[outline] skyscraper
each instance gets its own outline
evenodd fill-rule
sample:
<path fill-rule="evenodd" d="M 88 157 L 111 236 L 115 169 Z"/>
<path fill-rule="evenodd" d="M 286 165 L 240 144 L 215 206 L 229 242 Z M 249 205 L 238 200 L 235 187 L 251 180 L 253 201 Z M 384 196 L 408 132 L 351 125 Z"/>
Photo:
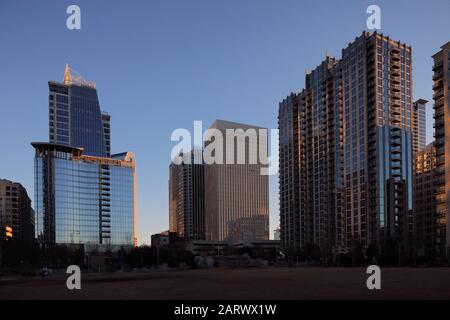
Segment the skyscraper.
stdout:
<path fill-rule="evenodd" d="M 413 153 L 420 151 L 424 149 L 426 145 L 426 105 L 428 101 L 424 99 L 419 99 L 413 103 L 413 117 L 414 121 L 413 128 Z"/>
<path fill-rule="evenodd" d="M 194 149 L 186 156 L 191 159 L 190 163 L 185 163 L 179 164 L 171 163 L 169 169 L 169 218 L 170 232 L 176 232 L 179 237 L 191 240 L 205 240 L 205 222 L 204 199 L 204 166 L 202 162 L 202 149 Z M 196 156 L 200 161 L 195 161 Z"/>
<path fill-rule="evenodd" d="M 387 239 L 394 241 L 406 252 L 410 247 L 413 228 L 412 219 L 413 200 L 412 195 L 412 68 L 410 47 L 381 34 L 365 32 L 342 50 L 342 59 L 336 59 L 329 56 L 314 70 L 306 73 L 304 90 L 297 94 L 293 93 L 281 102 L 279 107 L 280 153 L 280 217 L 281 239 L 285 247 L 300 249 L 311 243 L 319 245 L 324 254 L 349 252 L 355 246 L 377 246 L 380 250 Z"/>
<path fill-rule="evenodd" d="M 8 180 L 0 179 L 0 235 L 5 229 L 5 227 L 10 227 L 12 230 L 12 239 L 23 243 L 30 244 L 34 241 L 35 235 L 35 216 L 34 211 L 31 206 L 31 201 L 25 188 L 19 183 L 13 182 Z"/>
<path fill-rule="evenodd" d="M 238 242 L 249 242 L 255 240 L 269 240 L 268 176 L 261 174 L 262 163 L 258 161 L 251 162 L 261 149 L 267 153 L 267 140 L 258 136 L 258 130 L 264 128 L 220 120 L 216 120 L 210 128 L 220 133 L 223 138 L 223 146 L 219 144 L 220 150 L 216 149 L 214 154 L 221 163 L 205 163 L 205 224 L 206 240 Z M 246 147 L 242 155 L 237 152 L 239 143 Z M 233 148 L 235 154 L 227 153 L 227 146 Z M 205 154 L 210 145 L 211 141 L 206 141 L 205 146 Z M 233 158 L 233 164 L 228 163 L 227 159 Z M 226 135 L 228 130 L 237 134 Z M 237 161 L 242 156 L 244 164 Z M 242 129 L 242 136 L 237 132 Z"/>
<path fill-rule="evenodd" d="M 135 156 L 130 152 L 114 155 L 110 158 L 88 156 L 83 154 L 83 149 L 48 143 L 31 143 L 35 149 L 35 206 L 37 218 L 37 226 L 36 231 L 39 242 L 47 245 L 58 244 L 130 246 L 136 244 L 136 177 Z"/>
<path fill-rule="evenodd" d="M 110 117 L 102 114 L 99 103 L 95 84 L 87 81 L 77 74 L 66 65 L 63 83 L 49 81 L 49 141 L 52 143 L 83 148 L 86 155 L 105 157 L 108 155 L 108 151 L 110 140 L 105 134 L 106 127 L 109 127 Z"/>
<path fill-rule="evenodd" d="M 441 227 L 439 236 L 446 241 L 446 256 L 450 258 L 450 171 L 449 167 L 450 163 L 450 90 L 450 42 L 447 42 L 433 57 L 434 62 L 433 69 L 434 74 L 433 79 L 434 83 L 433 87 L 434 93 L 433 97 L 434 103 L 434 133 L 435 139 L 434 143 L 436 150 L 436 162 L 435 177 L 436 209 Z"/>
<path fill-rule="evenodd" d="M 37 221 L 36 232 L 39 241 L 46 245 L 58 244 L 124 246 L 136 245 L 136 161 L 133 153 L 127 152 L 111 155 L 110 120 L 109 114 L 101 112 L 95 85 L 76 75 L 66 66 L 64 83 L 49 82 L 50 94 L 49 99 L 50 143 L 31 143 L 35 150 L 35 202 Z"/>

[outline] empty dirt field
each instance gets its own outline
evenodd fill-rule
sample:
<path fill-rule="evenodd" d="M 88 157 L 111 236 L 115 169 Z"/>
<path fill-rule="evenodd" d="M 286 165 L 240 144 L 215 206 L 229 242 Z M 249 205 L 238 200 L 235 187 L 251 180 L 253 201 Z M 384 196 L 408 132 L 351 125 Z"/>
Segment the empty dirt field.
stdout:
<path fill-rule="evenodd" d="M 250 269 L 217 269 L 137 273 L 81 274 L 81 290 L 68 290 L 66 286 L 66 277 L 62 275 L 28 279 L 24 278 L 0 278 L 0 299 L 147 299 L 151 300 L 158 299 L 222 300 L 281 299 L 295 300 L 330 299 L 450 299 L 450 268 L 381 268 L 381 290 L 368 290 L 366 286 L 367 275 L 365 268 L 264 268 Z"/>

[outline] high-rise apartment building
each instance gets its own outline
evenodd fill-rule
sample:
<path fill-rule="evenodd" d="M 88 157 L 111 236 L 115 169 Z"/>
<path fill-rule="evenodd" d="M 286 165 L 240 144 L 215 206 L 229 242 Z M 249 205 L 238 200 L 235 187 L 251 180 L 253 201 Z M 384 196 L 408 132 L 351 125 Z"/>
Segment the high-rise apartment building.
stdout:
<path fill-rule="evenodd" d="M 133 153 L 127 152 L 111 155 L 110 115 L 101 112 L 97 95 L 96 85 L 76 75 L 66 66 L 65 74 L 63 83 L 49 82 L 50 93 L 49 122 L 50 143 L 32 143 L 35 150 L 35 205 L 37 220 L 36 231 L 39 242 L 47 245 L 58 244 L 122 246 L 136 246 L 136 162 Z"/>
<path fill-rule="evenodd" d="M 422 257 L 426 257 L 428 261 L 445 257 L 445 225 L 440 223 L 440 219 L 436 211 L 436 201 L 435 194 L 434 175 L 436 167 L 436 161 L 435 148 L 433 144 L 429 144 L 419 152 L 415 153 L 414 172 L 414 205 L 415 245 L 417 252 L 417 256 Z"/>
<path fill-rule="evenodd" d="M 100 107 L 95 84 L 87 81 L 76 74 L 66 65 L 63 83 L 51 81 L 48 83 L 49 87 L 49 141 L 52 143 L 83 148 L 86 155 L 102 157 L 108 156 L 108 148 L 110 151 L 110 138 L 106 135 L 109 130 L 110 117 L 102 114 Z"/>
<path fill-rule="evenodd" d="M 221 120 L 216 120 L 210 128 L 223 138 L 223 143 L 219 143 L 220 139 L 215 137 L 205 143 L 205 155 L 212 145 L 209 143 L 215 143 L 217 147 L 213 153 L 217 161 L 213 163 L 206 163 L 204 168 L 205 182 L 205 224 L 206 240 L 237 242 L 250 242 L 254 240 L 269 240 L 268 176 L 260 173 L 263 165 L 258 157 L 259 151 L 267 156 L 267 134 L 264 139 L 259 136 L 259 130 L 263 128 Z M 234 150 L 233 155 L 230 150 Z"/>
<path fill-rule="evenodd" d="M 435 188 L 436 198 L 436 207 L 439 223 L 443 228 L 440 229 L 442 233 L 438 236 L 446 239 L 446 245 L 447 257 L 450 257 L 450 171 L 449 167 L 450 163 L 450 77 L 450 42 L 447 42 L 433 57 L 434 62 L 433 69 L 434 74 L 433 79 L 434 83 L 433 87 L 434 93 L 433 97 L 434 101 L 434 135 L 435 139 L 434 144 L 436 151 Z"/>
<path fill-rule="evenodd" d="M 428 101 L 424 99 L 419 99 L 413 103 L 413 152 L 415 153 L 424 149 L 426 145 L 426 105 Z"/>
<path fill-rule="evenodd" d="M 202 149 L 193 149 L 193 151 L 184 156 L 189 158 L 191 163 L 184 163 L 179 164 L 171 163 L 169 169 L 169 231 L 174 232 L 180 237 L 191 240 L 205 240 L 205 213 L 204 209 L 205 205 L 204 198 L 204 166 L 202 162 Z"/>
<path fill-rule="evenodd" d="M 301 249 L 312 243 L 319 245 L 323 254 L 348 252 L 356 245 L 367 247 L 372 244 L 382 250 L 384 241 L 390 239 L 398 244 L 404 254 L 410 251 L 413 231 L 412 211 L 413 207 L 412 188 L 412 129 L 413 125 L 412 104 L 412 68 L 410 47 L 381 34 L 365 32 L 342 50 L 342 59 L 335 59 L 327 55 L 325 60 L 305 77 L 305 87 L 299 94 L 293 93 L 281 102 L 279 107 L 280 157 L 280 223 L 282 244 L 287 248 Z"/>
<path fill-rule="evenodd" d="M 34 241 L 35 235 L 35 216 L 34 211 L 31 206 L 31 201 L 25 188 L 19 183 L 13 182 L 8 180 L 0 179 L 0 233 L 1 235 L 7 226 L 12 229 L 12 240 L 16 240 L 26 244 L 30 244 Z"/>
<path fill-rule="evenodd" d="M 38 240 L 44 244 L 69 244 L 125 246 L 133 246 L 136 242 L 136 171 L 134 155 L 130 152 L 114 155 L 110 158 L 96 157 L 82 154 L 84 149 L 49 143 L 31 143 L 35 149 L 35 206 L 37 218 L 37 226 L 36 231 Z"/>

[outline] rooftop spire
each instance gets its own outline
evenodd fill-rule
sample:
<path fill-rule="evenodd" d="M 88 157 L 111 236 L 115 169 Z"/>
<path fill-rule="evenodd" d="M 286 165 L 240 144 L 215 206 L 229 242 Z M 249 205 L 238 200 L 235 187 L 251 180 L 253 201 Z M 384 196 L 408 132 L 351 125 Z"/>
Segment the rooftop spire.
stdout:
<path fill-rule="evenodd" d="M 85 79 L 77 72 L 73 69 L 71 69 L 67 63 L 66 63 L 63 83 L 67 85 L 75 84 L 75 85 L 87 87 L 95 89 L 96 88 L 96 84 L 94 82 L 90 82 Z"/>
<path fill-rule="evenodd" d="M 71 84 L 71 78 L 69 65 L 66 63 L 64 75 L 64 79 L 63 83 L 66 84 Z"/>

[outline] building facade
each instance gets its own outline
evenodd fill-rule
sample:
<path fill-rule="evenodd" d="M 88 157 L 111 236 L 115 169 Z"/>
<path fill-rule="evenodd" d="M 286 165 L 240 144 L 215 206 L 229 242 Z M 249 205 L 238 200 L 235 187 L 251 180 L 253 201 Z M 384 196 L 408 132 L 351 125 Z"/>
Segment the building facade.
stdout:
<path fill-rule="evenodd" d="M 171 163 L 169 169 L 169 218 L 170 232 L 176 232 L 178 237 L 184 238 L 190 240 L 205 240 L 205 213 L 204 190 L 204 166 L 202 162 L 202 150 L 194 149 L 194 151 L 186 155 L 190 160 L 189 164 L 184 162 L 180 164 Z"/>
<path fill-rule="evenodd" d="M 21 242 L 25 244 L 30 244 L 34 242 L 35 236 L 35 216 L 34 211 L 31 206 L 31 201 L 25 188 L 19 183 L 13 182 L 8 180 L 0 179 L 0 228 L 2 236 L 7 227 L 11 235 L 8 237 L 13 240 Z"/>
<path fill-rule="evenodd" d="M 415 173 L 414 190 L 414 204 L 415 244 L 418 257 L 425 257 L 428 261 L 445 257 L 445 225 L 441 224 L 436 209 L 436 202 L 434 181 L 436 166 L 436 150 L 433 144 L 429 144 L 423 149 L 415 154 L 414 173 Z"/>
<path fill-rule="evenodd" d="M 257 157 L 259 152 L 267 157 L 267 135 L 262 139 L 258 134 L 259 130 L 263 128 L 221 120 L 216 120 L 208 131 L 205 144 L 204 157 L 209 153 L 214 154 L 215 159 L 214 163 L 205 163 L 204 171 L 205 179 L 205 226 L 206 240 L 235 242 L 250 242 L 256 240 L 269 240 L 269 232 L 268 176 L 260 174 L 263 165 Z M 238 135 L 228 135 L 227 131 L 236 133 Z M 241 148 L 242 154 L 237 151 L 240 144 Z M 233 155 L 230 150 L 234 150 Z"/>
<path fill-rule="evenodd" d="M 83 148 L 85 155 L 89 155 L 101 157 L 107 157 L 110 150 L 110 140 L 108 135 L 110 118 L 107 114 L 102 115 L 96 89 L 96 84 L 89 82 L 77 75 L 66 65 L 64 79 L 63 83 L 49 81 L 49 141 L 52 143 Z"/>
<path fill-rule="evenodd" d="M 436 209 L 442 234 L 438 235 L 446 241 L 447 258 L 450 257 L 450 219 L 450 171 L 449 167 L 450 163 L 450 90 L 450 41 L 442 46 L 440 51 L 433 55 L 434 64 L 433 67 L 433 79 L 434 83 L 433 88 L 434 93 L 433 97 L 434 103 L 434 135 L 435 139 L 434 143 L 436 155 L 435 183 Z"/>
<path fill-rule="evenodd" d="M 413 232 L 412 159 L 412 64 L 410 47 L 381 34 L 365 32 L 342 50 L 342 59 L 336 59 L 329 56 L 314 70 L 305 75 L 305 88 L 299 94 L 293 93 L 279 104 L 280 160 L 280 224 L 282 246 L 299 250 L 312 243 L 320 246 L 322 254 L 348 253 L 356 245 L 366 247 L 372 245 L 381 250 L 385 241 L 389 239 L 397 243 L 404 252 L 410 251 Z"/>
<path fill-rule="evenodd" d="M 426 105 L 428 101 L 424 99 L 417 99 L 413 104 L 413 117 L 414 121 L 413 128 L 413 152 L 415 153 L 424 149 L 426 145 Z"/>
<path fill-rule="evenodd" d="M 35 150 L 35 206 L 37 218 L 36 230 L 38 241 L 46 245 L 57 244 L 127 246 L 132 246 L 136 244 L 136 171 L 134 155 L 130 152 L 114 155 L 110 158 L 88 156 L 83 154 L 83 149 L 48 143 L 32 143 Z"/>

